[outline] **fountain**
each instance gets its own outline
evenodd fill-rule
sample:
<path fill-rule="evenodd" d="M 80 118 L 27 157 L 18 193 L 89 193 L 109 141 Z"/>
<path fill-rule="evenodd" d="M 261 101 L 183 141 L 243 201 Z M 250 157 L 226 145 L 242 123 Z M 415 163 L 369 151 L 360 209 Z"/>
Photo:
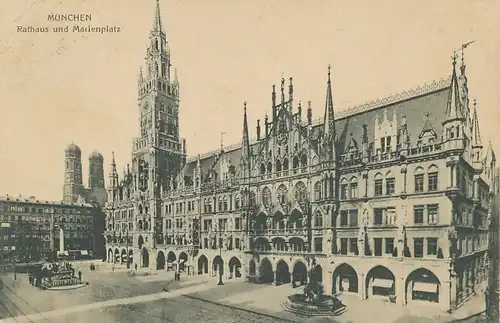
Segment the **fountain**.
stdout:
<path fill-rule="evenodd" d="M 333 296 L 324 295 L 324 289 L 319 277 L 321 274 L 317 269 L 313 259 L 313 265 L 308 274 L 309 279 L 304 289 L 303 294 L 295 294 L 288 296 L 283 304 L 283 308 L 287 311 L 293 313 L 308 316 L 335 316 L 344 313 L 347 309 L 345 305 L 337 298 Z"/>

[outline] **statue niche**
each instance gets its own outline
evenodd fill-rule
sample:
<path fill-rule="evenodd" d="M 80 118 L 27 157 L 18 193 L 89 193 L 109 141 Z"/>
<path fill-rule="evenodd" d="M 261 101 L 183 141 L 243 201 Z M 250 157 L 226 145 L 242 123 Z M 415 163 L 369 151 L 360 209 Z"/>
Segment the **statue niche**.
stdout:
<path fill-rule="evenodd" d="M 148 186 L 149 174 L 149 166 L 147 162 L 143 160 L 139 160 L 139 189 L 143 191 L 147 190 Z"/>

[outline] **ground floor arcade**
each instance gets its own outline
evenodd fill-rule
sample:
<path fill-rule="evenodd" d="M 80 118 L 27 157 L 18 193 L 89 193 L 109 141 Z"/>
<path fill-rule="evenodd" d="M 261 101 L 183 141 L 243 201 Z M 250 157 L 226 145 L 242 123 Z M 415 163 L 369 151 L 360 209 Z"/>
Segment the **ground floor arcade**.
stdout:
<path fill-rule="evenodd" d="M 170 249 L 162 248 L 123 249 L 108 247 L 108 261 L 125 264 L 129 256 L 131 264 L 152 270 L 178 271 L 191 275 L 205 275 L 218 279 L 221 275 L 224 280 L 236 278 L 244 278 L 256 282 L 275 285 L 290 284 L 294 286 L 304 285 L 307 281 L 307 274 L 313 263 L 321 275 L 325 293 L 330 294 L 349 293 L 357 296 L 364 300 L 378 298 L 386 298 L 396 306 L 407 305 L 413 303 L 431 305 L 447 310 L 455 308 L 467 300 L 487 279 L 486 265 L 480 256 L 469 261 L 457 264 L 456 271 L 450 273 L 450 264 L 445 260 L 437 259 L 427 260 L 386 258 L 364 257 L 323 257 L 319 255 L 314 260 L 302 255 L 289 254 L 285 255 L 258 253 L 249 254 L 237 251 L 201 250 L 190 250 L 185 247 L 175 246 Z"/>

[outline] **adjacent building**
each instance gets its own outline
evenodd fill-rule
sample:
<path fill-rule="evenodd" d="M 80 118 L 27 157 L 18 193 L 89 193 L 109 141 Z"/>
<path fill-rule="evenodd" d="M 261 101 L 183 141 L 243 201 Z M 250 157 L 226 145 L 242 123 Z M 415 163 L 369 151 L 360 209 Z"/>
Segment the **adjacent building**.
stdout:
<path fill-rule="evenodd" d="M 481 105 L 475 101 L 470 102 L 465 62 L 454 54 L 450 77 L 390 97 L 379 99 L 350 109 L 338 110 L 334 105 L 330 67 L 326 76 L 326 96 L 320 119 L 314 119 L 311 101 L 305 107 L 295 98 L 292 78 L 272 89 L 269 115 L 256 123 L 256 140 L 250 140 L 246 101 L 243 105 L 242 143 L 193 157 L 187 157 L 186 141 L 179 136 L 179 83 L 176 72 L 171 74 L 171 55 L 158 5 L 147 51 L 145 72 L 141 69 L 138 81 L 140 136 L 134 139 L 131 161 L 122 177 L 117 174 L 114 156 L 109 177 L 105 235 L 108 261 L 135 264 L 155 270 L 179 270 L 226 279 L 245 277 L 249 280 L 276 284 L 305 282 L 308 268 L 314 263 L 321 271 L 326 293 L 353 293 L 364 299 L 390 296 L 398 304 L 425 302 L 449 311 L 461 305 L 486 281 L 488 264 L 488 230 L 490 218 L 490 194 L 495 173 L 496 159 L 491 144 L 483 146 L 477 112 Z"/>
<path fill-rule="evenodd" d="M 81 256 L 92 256 L 99 238 L 95 236 L 94 227 L 94 219 L 96 215 L 96 207 L 89 203 L 74 203 L 66 204 L 62 202 L 40 201 L 33 197 L 28 198 L 7 196 L 0 198 L 0 219 L 1 223 L 0 236 L 0 245 L 4 261 L 26 262 L 44 259 L 52 259 L 61 248 L 68 253 Z M 61 245 L 61 228 L 64 237 Z"/>

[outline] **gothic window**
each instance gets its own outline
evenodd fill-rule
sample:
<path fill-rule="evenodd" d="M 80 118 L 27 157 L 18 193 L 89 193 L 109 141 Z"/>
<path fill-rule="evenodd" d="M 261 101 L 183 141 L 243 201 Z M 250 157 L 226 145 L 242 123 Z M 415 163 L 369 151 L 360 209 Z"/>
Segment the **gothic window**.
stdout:
<path fill-rule="evenodd" d="M 383 193 L 383 181 L 382 174 L 379 173 L 375 175 L 374 182 L 374 191 L 375 189 L 374 195 L 377 196 L 381 196 Z"/>
<path fill-rule="evenodd" d="M 386 175 L 386 195 L 390 195 L 395 194 L 395 179 L 392 173 L 389 171 Z"/>
<path fill-rule="evenodd" d="M 280 160 L 277 160 L 276 163 L 276 172 L 280 172 L 282 169 L 282 165 Z"/>
<path fill-rule="evenodd" d="M 283 168 L 282 166 L 283 171 L 287 171 L 289 168 L 289 163 L 287 158 L 285 158 L 283 162 Z"/>
<path fill-rule="evenodd" d="M 272 165 L 270 161 L 267 165 L 267 172 L 269 175 L 272 171 Z"/>
<path fill-rule="evenodd" d="M 350 198 L 353 199 L 358 197 L 358 184 L 357 179 L 356 177 L 352 177 L 350 180 Z"/>
<path fill-rule="evenodd" d="M 415 170 L 414 181 L 414 189 L 415 193 L 423 192 L 424 190 L 424 172 L 422 168 L 420 167 L 419 167 Z"/>
<path fill-rule="evenodd" d="M 164 63 L 162 63 L 162 76 L 165 77 L 166 75 L 166 64 Z"/>
<path fill-rule="evenodd" d="M 314 220 L 314 226 L 317 228 L 322 228 L 323 226 L 323 217 L 321 213 L 322 212 L 318 212 L 320 211 L 316 212 Z"/>
<path fill-rule="evenodd" d="M 265 207 L 269 207 L 271 203 L 271 193 L 270 189 L 266 186 L 262 191 L 262 202 Z"/>
<path fill-rule="evenodd" d="M 301 165 L 299 166 L 303 167 L 306 167 L 307 165 L 307 155 L 305 154 L 304 153 L 300 159 L 300 163 Z"/>
<path fill-rule="evenodd" d="M 219 212 L 223 211 L 223 204 L 222 197 L 219 197 L 218 209 L 217 211 Z"/>
<path fill-rule="evenodd" d="M 293 168 L 298 168 L 299 166 L 299 159 L 296 155 L 293 159 Z"/>
<path fill-rule="evenodd" d="M 315 183 L 314 188 L 314 195 L 315 201 L 320 201 L 322 197 L 321 194 L 322 193 L 321 186 L 321 181 L 319 181 Z"/>
<path fill-rule="evenodd" d="M 255 206 L 256 204 L 256 196 L 255 192 L 250 192 L 250 196 L 249 201 L 250 206 Z"/>
<path fill-rule="evenodd" d="M 347 179 L 343 178 L 341 181 L 340 186 L 340 199 L 344 200 L 348 199 L 348 183 Z"/>
<path fill-rule="evenodd" d="M 265 165 L 262 163 L 260 167 L 260 174 L 263 175 L 265 174 L 266 168 L 265 170 Z"/>
<path fill-rule="evenodd" d="M 436 166 L 432 165 L 431 165 L 428 170 L 428 191 L 434 191 L 438 190 L 438 169 Z"/>
<path fill-rule="evenodd" d="M 287 190 L 285 186 L 283 185 L 282 185 L 278 188 L 277 193 L 277 199 L 278 203 L 282 205 L 282 206 L 288 202 L 287 195 Z"/>
<path fill-rule="evenodd" d="M 300 203 L 307 199 L 307 190 L 305 185 L 303 182 L 299 182 L 295 185 L 294 196 L 296 201 Z"/>

